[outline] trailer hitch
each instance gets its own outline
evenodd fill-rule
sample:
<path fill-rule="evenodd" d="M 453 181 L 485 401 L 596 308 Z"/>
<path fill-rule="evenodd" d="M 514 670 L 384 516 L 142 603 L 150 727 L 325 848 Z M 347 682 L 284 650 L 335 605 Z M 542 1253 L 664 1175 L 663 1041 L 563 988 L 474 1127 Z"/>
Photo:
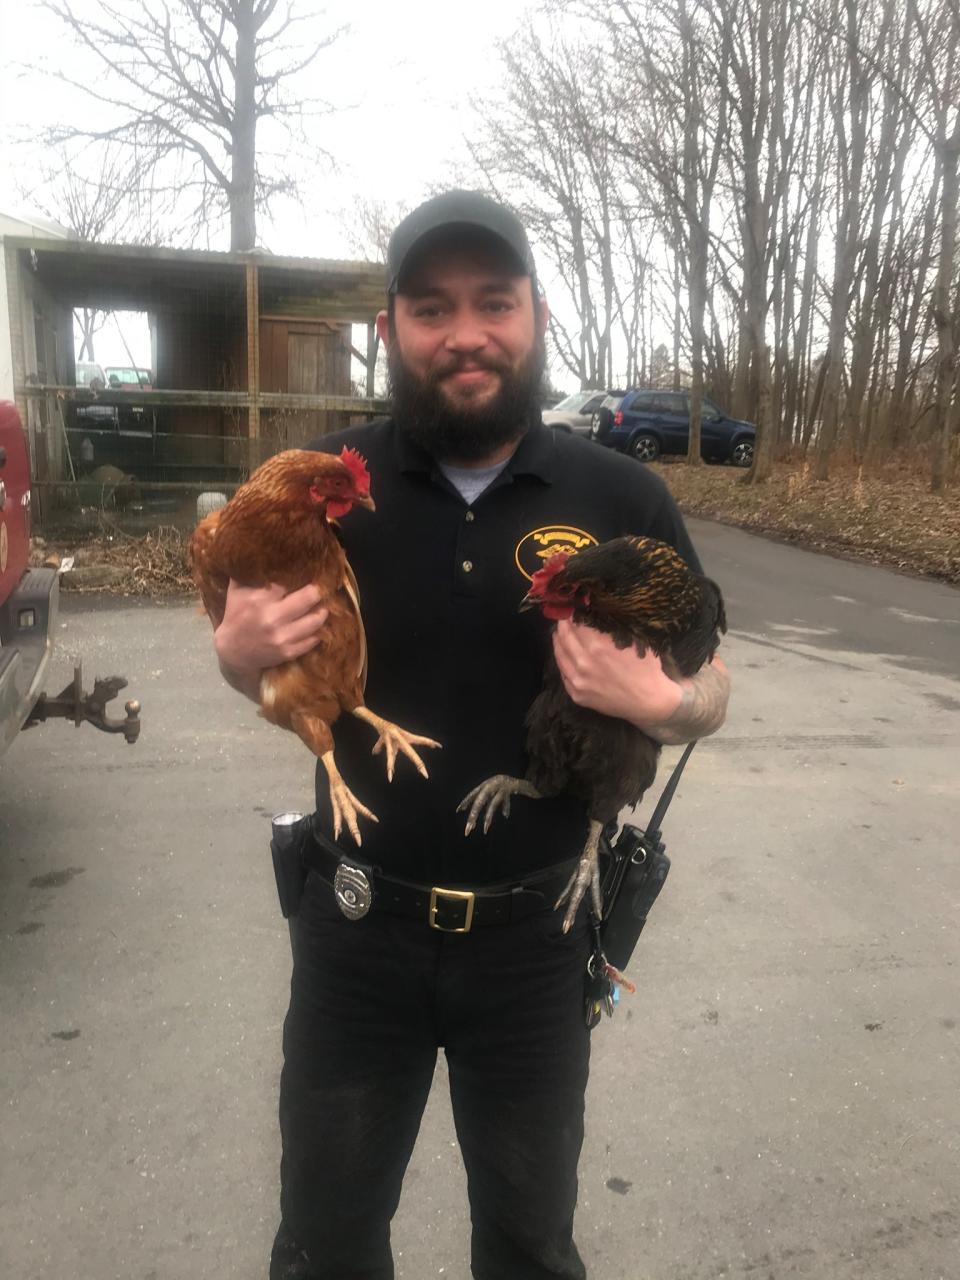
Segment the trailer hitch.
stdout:
<path fill-rule="evenodd" d="M 24 730 L 52 718 L 72 719 L 76 726 L 86 722 L 107 733 L 123 733 L 128 744 L 136 743 L 140 730 L 140 704 L 138 700 L 128 700 L 125 704 L 125 719 L 112 719 L 106 715 L 106 704 L 115 698 L 128 683 L 123 677 L 96 678 L 92 693 L 84 694 L 82 686 L 82 665 L 76 664 L 73 679 L 55 698 L 42 693 L 23 726 Z"/>

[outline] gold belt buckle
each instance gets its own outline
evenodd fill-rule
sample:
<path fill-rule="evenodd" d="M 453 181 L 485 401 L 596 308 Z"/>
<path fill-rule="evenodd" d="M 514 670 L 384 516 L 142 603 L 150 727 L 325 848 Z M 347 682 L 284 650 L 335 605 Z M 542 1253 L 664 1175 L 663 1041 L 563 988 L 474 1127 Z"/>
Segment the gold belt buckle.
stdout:
<path fill-rule="evenodd" d="M 433 887 L 430 894 L 429 921 L 430 927 L 441 931 L 455 933 L 466 933 L 470 931 L 474 912 L 475 896 L 474 891 L 459 891 L 438 887 Z M 461 900 L 466 903 L 466 910 L 464 926 L 459 927 L 448 927 L 437 922 L 438 898 L 446 899 Z"/>

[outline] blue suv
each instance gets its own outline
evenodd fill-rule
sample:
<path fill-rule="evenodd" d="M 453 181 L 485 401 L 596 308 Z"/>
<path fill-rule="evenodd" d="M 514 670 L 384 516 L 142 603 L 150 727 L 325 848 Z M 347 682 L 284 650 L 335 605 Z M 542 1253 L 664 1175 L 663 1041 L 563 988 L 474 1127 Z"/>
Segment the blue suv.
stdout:
<path fill-rule="evenodd" d="M 687 393 L 644 389 L 608 396 L 592 420 L 591 438 L 649 463 L 662 455 L 687 453 L 689 432 L 689 406 Z M 752 465 L 756 434 L 756 426 L 729 417 L 704 398 L 701 403 L 701 454 L 708 462 L 729 462 L 741 468 Z"/>

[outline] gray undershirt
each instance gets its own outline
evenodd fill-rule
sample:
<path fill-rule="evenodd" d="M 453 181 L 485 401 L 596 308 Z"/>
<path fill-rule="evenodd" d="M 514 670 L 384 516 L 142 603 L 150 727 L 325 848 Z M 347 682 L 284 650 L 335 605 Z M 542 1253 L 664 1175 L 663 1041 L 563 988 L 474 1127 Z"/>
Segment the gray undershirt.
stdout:
<path fill-rule="evenodd" d="M 456 467 L 441 463 L 437 464 L 441 472 L 458 491 L 468 506 L 472 505 L 476 500 L 489 486 L 507 465 L 510 459 L 506 460 L 491 467 L 482 469 Z"/>

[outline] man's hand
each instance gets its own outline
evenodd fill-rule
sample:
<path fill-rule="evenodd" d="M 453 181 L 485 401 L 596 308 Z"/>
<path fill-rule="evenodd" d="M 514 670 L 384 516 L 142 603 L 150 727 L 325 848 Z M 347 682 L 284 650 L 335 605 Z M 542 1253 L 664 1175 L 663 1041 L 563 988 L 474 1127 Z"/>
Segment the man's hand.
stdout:
<path fill-rule="evenodd" d="M 315 646 L 328 616 L 328 610 L 320 606 L 321 593 L 311 584 L 288 594 L 277 583 L 261 589 L 243 587 L 230 580 L 223 619 L 214 634 L 214 646 L 224 675 L 232 685 L 256 700 L 261 670 L 304 655 Z"/>
<path fill-rule="evenodd" d="M 656 740 L 670 745 L 693 740 L 716 731 L 724 720 L 729 693 L 729 675 L 719 657 L 692 677 L 673 679 L 667 675 L 659 658 L 649 650 L 641 657 L 634 648 L 618 649 L 611 637 L 592 628 L 561 620 L 557 625 L 553 638 L 555 657 L 567 692 L 575 703 L 634 724 Z"/>

